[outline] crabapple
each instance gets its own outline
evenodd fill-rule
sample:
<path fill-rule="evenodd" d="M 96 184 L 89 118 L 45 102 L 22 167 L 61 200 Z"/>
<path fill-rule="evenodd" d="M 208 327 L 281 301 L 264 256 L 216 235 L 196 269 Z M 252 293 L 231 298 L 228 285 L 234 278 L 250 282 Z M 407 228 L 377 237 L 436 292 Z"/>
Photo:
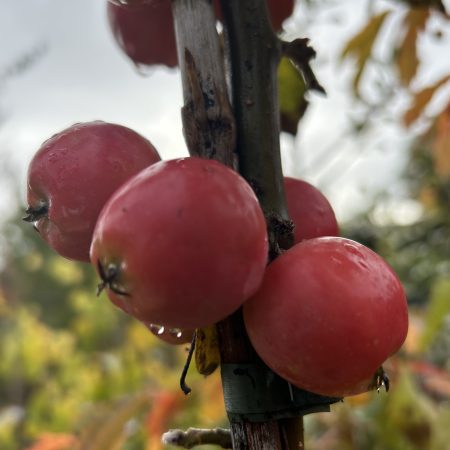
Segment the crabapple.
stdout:
<path fill-rule="evenodd" d="M 118 0 L 109 0 L 107 4 L 107 16 L 109 25 L 116 41 L 125 54 L 138 66 L 151 66 L 160 64 L 170 67 L 176 67 L 178 63 L 171 4 L 171 0 L 157 0 L 133 1 L 126 4 Z"/>
<path fill-rule="evenodd" d="M 134 131 L 124 126 L 98 121 L 76 124 L 55 135 L 43 143 L 31 161 L 28 169 L 27 192 L 28 209 L 24 220 L 34 223 L 42 238 L 59 254 L 69 259 L 89 262 L 89 250 L 95 224 L 101 209 L 113 192 L 129 178 L 148 166 L 160 160 L 158 153 L 149 141 Z"/>
<path fill-rule="evenodd" d="M 306 390 L 320 394 L 338 397 L 365 392 L 373 383 L 373 376 L 384 361 L 400 348 L 407 334 L 408 318 L 406 298 L 401 284 L 395 273 L 381 257 L 367 247 L 347 239 L 336 237 L 322 237 L 303 241 L 285 252 L 268 266 L 262 285 L 256 294 L 243 305 L 244 321 L 251 342 L 259 356 L 274 371 L 294 385 Z"/>
<path fill-rule="evenodd" d="M 91 260 L 103 280 L 99 287 L 106 287 L 111 301 L 128 313 L 142 321 L 159 324 L 171 328 L 200 328 L 220 321 L 240 307 L 245 300 L 255 293 L 261 282 L 267 261 L 268 242 L 265 218 L 255 195 L 246 181 L 235 172 L 217 161 L 191 157 L 159 162 L 144 170 L 120 188 L 105 205 L 97 223 L 91 249 Z"/>
<path fill-rule="evenodd" d="M 317 188 L 303 180 L 288 177 L 284 177 L 284 184 L 287 204 L 289 215 L 295 226 L 294 231 L 294 242 L 297 243 L 305 239 L 324 236 L 336 236 L 340 233 L 333 209 L 327 199 Z"/>

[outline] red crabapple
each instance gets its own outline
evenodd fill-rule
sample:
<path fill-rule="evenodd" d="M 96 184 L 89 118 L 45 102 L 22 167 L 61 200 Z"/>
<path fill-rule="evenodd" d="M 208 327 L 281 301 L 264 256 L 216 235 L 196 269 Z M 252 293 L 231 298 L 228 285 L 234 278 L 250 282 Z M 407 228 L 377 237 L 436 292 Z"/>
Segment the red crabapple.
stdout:
<path fill-rule="evenodd" d="M 284 184 L 289 215 L 295 226 L 294 231 L 294 241 L 297 243 L 305 239 L 326 236 L 336 236 L 340 233 L 333 209 L 325 196 L 316 188 L 305 181 L 288 177 L 284 177 Z"/>
<path fill-rule="evenodd" d="M 146 167 L 160 160 L 158 153 L 149 141 L 134 131 L 124 126 L 98 121 L 76 124 L 55 135 L 43 143 L 31 161 L 28 169 L 27 192 L 28 205 L 26 220 L 34 223 L 42 238 L 59 254 L 70 259 L 89 262 L 89 250 L 96 221 L 101 209 L 114 191 L 128 179 Z"/>
<path fill-rule="evenodd" d="M 353 241 L 337 237 L 323 237 L 303 241 L 285 252 L 268 266 L 262 285 L 256 294 L 244 304 L 244 321 L 250 339 L 256 351 L 265 363 L 276 373 L 298 387 L 319 394 L 338 397 L 360 393 L 368 390 L 376 371 L 386 359 L 400 348 L 407 334 L 408 318 L 406 298 L 401 284 L 395 273 L 381 257 L 366 247 Z"/>
<path fill-rule="evenodd" d="M 171 0 L 149 0 L 124 4 L 117 0 L 109 0 L 107 4 L 107 15 L 110 28 L 117 43 L 127 56 L 138 66 L 151 66 L 160 64 L 170 67 L 176 67 L 178 63 L 171 4 Z"/>
<path fill-rule="evenodd" d="M 97 267 L 110 298 L 116 305 L 140 320 L 173 328 L 198 328 L 214 324 L 239 308 L 245 300 L 255 293 L 261 282 L 267 261 L 268 244 L 265 219 L 257 199 L 247 182 L 235 172 L 217 161 L 191 157 L 157 163 L 141 172 L 118 190 L 107 203 L 98 220 L 91 249 L 91 261 Z"/>

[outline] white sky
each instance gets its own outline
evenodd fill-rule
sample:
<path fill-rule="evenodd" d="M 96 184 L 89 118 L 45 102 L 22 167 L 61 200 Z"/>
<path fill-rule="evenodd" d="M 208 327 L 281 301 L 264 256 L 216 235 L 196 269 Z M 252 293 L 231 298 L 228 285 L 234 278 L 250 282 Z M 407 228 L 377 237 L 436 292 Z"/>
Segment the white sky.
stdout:
<path fill-rule="evenodd" d="M 140 76 L 112 40 L 105 18 L 105 0 L 0 0 L 0 39 L 2 46 L 0 57 L 0 73 L 22 56 L 35 48 L 45 48 L 44 54 L 29 70 L 7 81 L 0 92 L 0 109 L 7 119 L 0 126 L 0 161 L 12 168 L 14 180 L 20 183 L 22 197 L 25 190 L 25 176 L 27 163 L 43 141 L 73 123 L 98 119 L 119 123 L 131 127 L 151 140 L 165 159 L 187 155 L 182 135 L 179 110 L 182 104 L 179 71 L 157 68 L 147 77 Z M 297 139 L 282 135 L 282 152 L 285 174 L 301 176 L 319 185 L 329 197 L 340 220 L 346 219 L 370 204 L 368 198 L 387 186 L 393 194 L 402 189 L 398 177 L 407 155 L 405 150 L 411 136 L 392 123 L 385 123 L 363 140 L 342 137 L 349 126 L 349 118 L 355 115 L 355 107 L 349 99 L 347 88 L 352 64 L 338 64 L 336 59 L 346 39 L 360 27 L 365 17 L 366 2 L 358 0 L 317 0 L 324 5 L 314 23 L 308 23 L 299 6 L 294 17 L 285 24 L 290 38 L 309 36 L 318 54 L 316 66 L 319 78 L 328 91 L 328 97 L 311 95 L 311 107 L 301 126 L 301 131 Z M 450 72 L 450 58 L 434 58 L 436 68 L 423 76 L 431 79 L 439 72 Z M 0 210 L 5 207 L 9 183 L 6 168 L 0 184 L 3 194 L 0 199 Z M 450 54 L 448 26 L 447 34 L 439 45 L 440 54 Z M 430 59 L 427 48 L 422 57 Z M 394 4 L 386 1 L 384 5 Z"/>

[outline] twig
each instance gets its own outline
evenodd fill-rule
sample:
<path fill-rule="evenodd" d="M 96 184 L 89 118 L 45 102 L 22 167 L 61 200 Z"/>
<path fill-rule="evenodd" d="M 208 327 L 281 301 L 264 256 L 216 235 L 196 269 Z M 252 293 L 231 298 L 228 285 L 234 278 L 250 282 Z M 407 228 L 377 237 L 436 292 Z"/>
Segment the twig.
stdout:
<path fill-rule="evenodd" d="M 187 431 L 179 430 L 177 429 L 169 431 L 163 434 L 162 439 L 163 444 L 176 446 L 189 449 L 199 445 L 216 445 L 225 449 L 232 449 L 232 442 L 230 430 L 221 428 L 209 429 L 188 428 Z"/>
<path fill-rule="evenodd" d="M 184 394 L 187 395 L 191 392 L 191 388 L 186 384 L 186 378 L 187 374 L 193 355 L 195 348 L 196 336 L 196 332 L 194 332 L 191 344 L 189 350 L 186 362 L 183 368 L 183 370 L 180 379 L 180 386 Z"/>

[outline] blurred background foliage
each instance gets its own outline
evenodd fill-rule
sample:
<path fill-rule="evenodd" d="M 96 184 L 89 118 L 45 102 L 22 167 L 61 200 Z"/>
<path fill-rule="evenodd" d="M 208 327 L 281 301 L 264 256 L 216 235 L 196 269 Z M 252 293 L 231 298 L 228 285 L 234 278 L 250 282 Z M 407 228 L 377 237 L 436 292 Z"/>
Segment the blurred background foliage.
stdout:
<path fill-rule="evenodd" d="M 180 374 L 186 358 L 186 345 L 170 346 L 151 334 L 143 324 L 114 309 L 104 295 L 96 297 L 96 281 L 94 271 L 89 265 L 67 261 L 51 252 L 31 228 L 22 225 L 19 216 L 4 228 L 4 236 L 10 245 L 0 276 L 2 290 L 0 296 L 0 448 L 15 450 L 29 448 L 41 450 L 75 448 L 94 450 L 108 449 L 159 449 L 161 435 L 169 425 L 182 427 L 224 425 L 224 411 L 220 381 L 216 375 L 204 380 L 192 370 L 189 374 L 189 381 L 194 393 L 187 399 L 178 387 Z"/>
<path fill-rule="evenodd" d="M 33 230 L 20 221 L 21 211 L 15 218 L 2 225 L 0 285 L 0 449 L 12 450 L 157 450 L 162 448 L 160 435 L 169 428 L 227 426 L 218 374 L 203 378 L 191 369 L 187 379 L 193 390 L 189 398 L 183 395 L 177 385 L 186 356 L 186 345 L 174 347 L 159 341 L 145 326 L 114 309 L 104 296 L 95 297 L 96 279 L 92 267 L 63 260 L 48 249 Z M 410 331 L 403 349 L 385 365 L 393 386 L 389 394 L 373 392 L 350 398 L 332 408 L 332 413 L 311 415 L 306 418 L 307 448 L 313 450 L 443 450 L 449 448 L 450 434 L 450 103 L 433 116 L 427 115 L 428 103 L 448 84 L 449 74 L 430 85 L 417 89 L 414 83 L 421 64 L 417 49 L 430 17 L 437 15 L 449 21 L 441 2 L 393 2 L 383 9 L 369 8 L 366 24 L 350 36 L 341 56 L 354 62 L 353 95 L 363 118 L 354 130 L 354 140 L 370 128 L 377 112 L 387 110 L 395 96 L 408 94 L 409 105 L 393 117 L 407 128 L 422 120 L 422 127 L 411 147 L 404 180 L 408 200 L 420 212 L 406 224 L 393 219 L 398 212 L 383 199 L 376 199 L 367 212 L 342 225 L 342 234 L 368 245 L 388 260 L 404 283 L 410 306 Z M 307 110 L 300 79 L 284 62 L 280 70 L 281 103 L 284 107 L 286 132 L 296 133 L 295 124 Z M 403 25 L 393 35 L 387 59 L 380 61 L 373 53 L 387 17 L 394 14 L 403 14 Z M 374 80 L 373 66 L 387 66 L 393 78 Z M 368 83 L 376 86 L 380 94 L 368 100 L 363 88 Z"/>

